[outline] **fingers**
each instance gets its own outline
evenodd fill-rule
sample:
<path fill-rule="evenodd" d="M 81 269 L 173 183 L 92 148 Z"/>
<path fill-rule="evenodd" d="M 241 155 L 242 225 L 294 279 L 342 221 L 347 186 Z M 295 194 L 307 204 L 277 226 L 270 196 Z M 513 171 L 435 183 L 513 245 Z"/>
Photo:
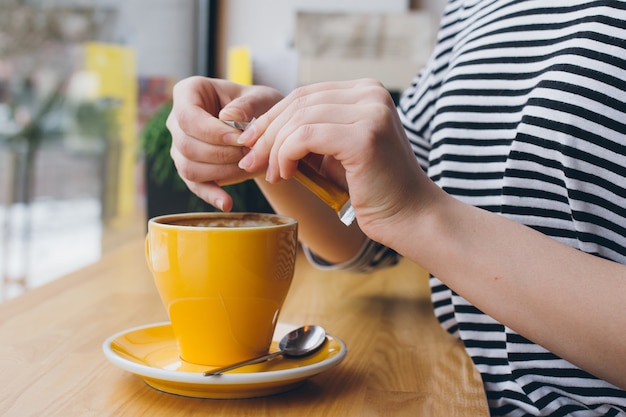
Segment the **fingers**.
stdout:
<path fill-rule="evenodd" d="M 389 118 L 389 113 L 395 113 L 395 107 L 388 93 L 379 82 L 371 80 L 323 83 L 302 87 L 280 101 L 280 94 L 272 89 L 255 86 L 242 86 L 217 80 L 193 79 L 177 88 L 176 95 L 187 102 L 175 107 L 168 122 L 173 138 L 171 153 L 177 168 L 190 189 L 206 201 L 223 210 L 232 208 L 232 199 L 219 186 L 238 182 L 264 171 L 269 182 L 276 182 L 293 176 L 301 159 L 317 156 L 322 173 L 334 172 L 335 178 L 345 183 L 348 170 L 354 170 L 364 165 L 359 159 L 359 153 L 367 148 L 367 138 L 382 137 L 376 126 L 390 127 L 380 122 L 380 118 Z M 256 120 L 243 134 L 219 120 L 214 115 L 224 120 L 249 121 L 256 115 Z M 374 151 L 377 146 L 368 146 Z"/>
<path fill-rule="evenodd" d="M 213 116 L 221 109 L 223 100 L 229 100 L 229 96 L 238 94 L 240 87 L 234 84 L 200 77 L 191 77 L 176 84 L 174 91 L 174 105 L 166 123 L 172 135 L 171 156 L 180 176 L 191 191 L 210 204 L 226 212 L 232 208 L 232 198 L 220 188 L 220 184 L 244 179 L 251 176 L 239 169 L 236 164 L 248 150 L 238 145 L 237 140 L 241 132 L 225 124 Z"/>
<path fill-rule="evenodd" d="M 354 104 L 363 99 L 363 95 L 366 90 L 356 88 L 364 85 L 381 86 L 378 82 L 370 80 L 358 80 L 342 82 L 329 82 L 300 87 L 275 105 L 264 114 L 258 117 L 253 126 L 247 130 L 239 139 L 239 143 L 248 146 L 254 145 L 262 133 L 271 136 L 277 134 L 276 130 L 284 126 L 286 122 L 293 119 L 294 113 L 305 114 L 308 107 L 320 104 L 324 105 L 331 104 Z M 271 124 L 274 128 L 266 131 Z"/>
<path fill-rule="evenodd" d="M 262 169 L 267 167 L 267 180 L 273 182 L 278 176 L 273 164 L 266 165 L 268 161 L 276 159 L 276 153 L 284 139 L 288 137 L 297 129 L 307 129 L 306 125 L 324 119 L 337 122 L 346 119 L 350 114 L 342 114 L 344 109 L 340 112 L 328 111 L 330 103 L 337 103 L 352 104 L 358 100 L 355 92 L 350 90 L 352 83 L 323 83 L 313 86 L 301 87 L 273 107 L 269 111 L 258 118 L 239 138 L 239 143 L 253 148 L 240 162 L 239 167 L 251 172 Z"/>
<path fill-rule="evenodd" d="M 221 122 L 215 115 L 219 114 L 221 120 L 249 121 L 254 115 L 263 113 L 282 98 L 278 91 L 268 87 L 252 86 L 244 86 L 226 81 L 201 77 L 191 77 L 176 84 L 174 91 L 174 105 L 166 124 L 172 134 L 173 142 L 172 146 L 178 149 L 179 153 L 189 160 L 211 163 L 236 163 L 247 150 L 235 148 L 242 146 L 237 142 L 241 132 Z M 220 149 L 215 146 L 229 146 L 233 148 L 227 149 Z"/>
<path fill-rule="evenodd" d="M 175 138 L 179 132 L 191 137 L 200 138 L 205 138 L 205 132 L 211 131 L 211 115 L 216 113 L 219 109 L 219 104 L 217 99 L 217 93 L 205 84 L 206 80 L 200 77 L 192 77 L 179 82 L 174 86 L 173 93 L 173 100 L 174 104 L 171 112 L 167 120 L 166 125 Z"/>
<path fill-rule="evenodd" d="M 243 86 L 241 94 L 237 97 L 232 97 L 230 101 L 224 105 L 218 116 L 222 120 L 233 120 L 247 122 L 251 120 L 259 115 L 264 113 L 283 98 L 281 94 L 276 90 L 268 87 L 260 86 Z"/>
<path fill-rule="evenodd" d="M 246 150 L 240 146 L 231 146 L 228 142 L 236 142 L 241 132 L 227 126 L 221 127 L 224 123 L 217 121 L 217 127 L 215 131 L 205 133 L 205 138 L 198 138 L 190 135 L 177 126 L 173 126 L 169 129 L 172 134 L 172 147 L 177 149 L 182 156 L 193 161 L 203 161 L 207 163 L 216 163 L 220 164 L 231 163 L 236 163 L 244 154 Z"/>
<path fill-rule="evenodd" d="M 232 197 L 217 184 L 213 182 L 207 182 L 203 183 L 197 182 L 193 182 L 184 180 L 190 191 L 192 192 L 200 198 L 218 209 L 226 212 L 232 210 L 233 202 Z"/>
<path fill-rule="evenodd" d="M 346 159 L 345 152 L 345 138 L 351 136 L 353 132 L 352 124 L 334 123 L 316 123 L 305 125 L 291 133 L 282 143 L 281 147 L 277 151 L 272 150 L 267 170 L 267 180 L 272 183 L 291 178 L 297 171 L 299 161 L 313 154 L 315 159 L 319 159 L 319 155 L 331 156 L 336 159 Z M 330 175 L 329 168 L 323 160 L 318 163 L 320 170 L 328 176 Z M 337 178 L 334 182 L 341 183 L 345 180 Z M 356 147 L 348 148 L 356 153 Z"/>
<path fill-rule="evenodd" d="M 356 81 L 336 83 L 323 83 L 298 89 L 259 118 L 239 139 L 241 143 L 253 148 L 240 162 L 240 168 L 251 171 L 266 167 L 267 181 L 272 182 L 292 176 L 297 167 L 297 161 L 312 152 L 332 155 L 341 149 L 345 152 L 353 152 L 355 148 L 345 148 L 345 142 L 356 139 L 354 134 L 368 129 L 368 120 L 376 120 L 382 114 L 386 117 L 391 112 L 395 113 L 395 108 L 389 94 L 379 82 L 370 80 L 356 80 Z M 343 142 L 343 148 L 336 147 Z"/>
<path fill-rule="evenodd" d="M 243 172 L 238 168 L 237 163 L 240 159 L 234 159 L 234 162 L 226 163 L 210 163 L 203 161 L 199 161 L 191 160 L 182 155 L 176 147 L 170 148 L 170 154 L 180 176 L 182 178 L 187 181 L 200 182 L 212 181 L 220 184 L 233 182 L 238 179 L 251 177 L 249 173 Z M 212 160 L 218 160 L 215 156 Z"/>
<path fill-rule="evenodd" d="M 221 165 L 192 161 L 186 159 L 173 147 L 170 152 L 179 174 L 181 178 L 192 192 L 208 203 L 223 211 L 228 211 L 232 209 L 233 200 L 228 193 L 221 188 L 224 185 L 240 182 L 253 177 L 253 175 L 239 169 L 236 164 L 225 164 Z"/>

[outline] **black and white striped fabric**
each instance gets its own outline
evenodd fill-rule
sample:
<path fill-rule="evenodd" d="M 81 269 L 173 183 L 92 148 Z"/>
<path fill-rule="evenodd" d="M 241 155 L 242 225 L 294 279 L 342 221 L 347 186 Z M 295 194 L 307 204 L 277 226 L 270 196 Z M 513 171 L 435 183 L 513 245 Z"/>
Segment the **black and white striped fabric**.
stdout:
<path fill-rule="evenodd" d="M 401 98 L 399 111 L 416 156 L 431 178 L 450 194 L 470 204 L 507 216 L 580 250 L 626 264 L 626 1 L 537 0 L 529 1 L 495 0 L 451 0 L 447 7 L 431 61 Z M 436 314 L 444 328 L 460 337 L 481 373 L 492 415 L 523 416 L 607 416 L 626 415 L 626 392 L 592 376 L 512 331 L 483 313 L 432 276 L 432 298 Z M 384 248 L 372 246 L 348 266 L 364 267 L 368 259 L 386 259 Z M 626 315 L 626 296 L 623 310 L 614 314 Z"/>
<path fill-rule="evenodd" d="M 400 112 L 416 154 L 432 179 L 449 193 L 470 204 L 510 217 L 580 250 L 626 264 L 626 1 L 568 1 L 452 0 L 447 7 L 432 61 L 402 98 Z M 626 393 L 590 375 L 536 345 L 477 310 L 435 278 L 430 279 L 436 314 L 444 327 L 461 338 L 483 377 L 493 415 L 626 415 Z"/>

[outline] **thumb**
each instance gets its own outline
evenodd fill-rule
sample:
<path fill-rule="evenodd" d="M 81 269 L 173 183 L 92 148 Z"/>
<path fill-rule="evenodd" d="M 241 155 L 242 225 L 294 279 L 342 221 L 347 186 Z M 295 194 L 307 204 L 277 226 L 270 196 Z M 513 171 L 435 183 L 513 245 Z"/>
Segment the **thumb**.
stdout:
<path fill-rule="evenodd" d="M 235 99 L 222 108 L 218 114 L 218 118 L 222 120 L 228 120 L 246 122 L 253 117 L 247 115 L 251 113 L 245 110 L 241 105 L 241 100 Z"/>
<path fill-rule="evenodd" d="M 253 117 L 258 117 L 267 111 L 283 98 L 280 92 L 270 87 L 262 86 L 246 86 L 239 96 L 233 99 L 224 106 L 219 113 L 218 117 L 223 120 L 232 120 L 246 122 L 251 121 Z"/>

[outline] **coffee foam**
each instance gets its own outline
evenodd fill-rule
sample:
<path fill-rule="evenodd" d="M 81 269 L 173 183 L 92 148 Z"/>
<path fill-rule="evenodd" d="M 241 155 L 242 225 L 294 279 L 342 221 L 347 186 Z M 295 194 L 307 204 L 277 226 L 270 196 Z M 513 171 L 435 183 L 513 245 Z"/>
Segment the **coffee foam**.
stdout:
<path fill-rule="evenodd" d="M 292 221 L 288 218 L 258 213 L 230 213 L 228 214 L 195 215 L 183 216 L 166 216 L 157 220 L 158 223 L 176 226 L 205 227 L 263 227 L 285 225 Z"/>

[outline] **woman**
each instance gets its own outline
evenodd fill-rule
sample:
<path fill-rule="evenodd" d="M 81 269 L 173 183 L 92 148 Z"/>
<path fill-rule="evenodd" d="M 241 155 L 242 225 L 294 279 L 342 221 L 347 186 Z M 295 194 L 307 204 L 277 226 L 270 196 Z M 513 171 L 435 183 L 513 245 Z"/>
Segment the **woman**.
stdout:
<path fill-rule="evenodd" d="M 372 79 L 304 86 L 283 99 L 274 89 L 194 77 L 177 84 L 174 93 L 174 106 L 168 125 L 173 135 L 172 155 L 180 174 L 193 192 L 220 209 L 229 210 L 233 202 L 219 186 L 254 177 L 276 211 L 300 219 L 300 235 L 312 261 L 324 266 L 362 270 L 393 263 L 397 256 L 406 256 L 430 271 L 433 305 L 442 326 L 462 340 L 482 376 L 492 415 L 626 415 L 626 105 L 626 2 L 616 1 L 572 1 L 451 0 L 446 8 L 437 43 L 430 62 L 404 94 L 397 110 L 383 87 Z M 348 228 L 340 224 L 336 214 L 290 178 L 303 158 L 349 190 L 358 223 Z M 258 119 L 242 134 L 217 119 L 248 120 Z"/>

